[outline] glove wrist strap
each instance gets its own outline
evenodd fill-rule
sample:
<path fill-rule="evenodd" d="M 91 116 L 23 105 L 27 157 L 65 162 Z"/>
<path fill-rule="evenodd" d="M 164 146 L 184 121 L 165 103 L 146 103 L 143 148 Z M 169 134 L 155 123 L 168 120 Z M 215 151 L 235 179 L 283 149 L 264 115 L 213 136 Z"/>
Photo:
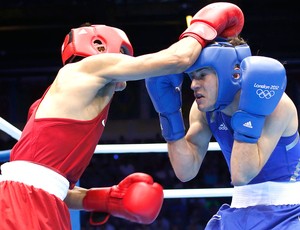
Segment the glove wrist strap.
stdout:
<path fill-rule="evenodd" d="M 91 225 L 98 226 L 96 225 L 101 225 L 105 224 L 108 220 L 110 216 L 110 214 L 102 212 L 93 212 L 90 214 L 90 218 L 89 221 Z"/>
<path fill-rule="evenodd" d="M 264 126 L 265 116 L 251 114 L 241 110 L 237 110 L 232 117 L 231 124 L 234 131 L 234 139 L 242 142 L 249 143 L 257 143 L 257 142 L 261 135 L 262 130 Z"/>
<path fill-rule="evenodd" d="M 85 197 L 83 199 L 83 208 L 88 211 L 94 211 L 90 214 L 90 218 L 89 221 L 91 225 L 101 225 L 106 223 L 110 216 L 109 211 L 107 206 L 111 189 L 111 187 L 107 187 L 105 188 L 93 188 L 88 190 Z"/>
<path fill-rule="evenodd" d="M 84 198 L 83 199 L 83 208 L 88 211 L 94 211 L 107 212 L 109 211 L 107 206 L 109 198 L 110 190 L 111 192 L 111 187 L 107 187 L 105 188 L 92 188 L 88 190 Z"/>
<path fill-rule="evenodd" d="M 207 24 L 202 22 L 195 21 L 180 35 L 179 39 L 181 39 L 188 36 L 195 38 L 201 45 L 203 49 L 206 46 L 207 42 L 212 40 L 216 38 L 217 34 L 216 30 L 214 28 Z"/>
<path fill-rule="evenodd" d="M 175 141 L 180 139 L 184 137 L 185 135 L 185 127 L 182 115 L 181 109 L 171 114 L 159 114 L 160 123 L 161 125 L 162 135 L 166 141 Z"/>

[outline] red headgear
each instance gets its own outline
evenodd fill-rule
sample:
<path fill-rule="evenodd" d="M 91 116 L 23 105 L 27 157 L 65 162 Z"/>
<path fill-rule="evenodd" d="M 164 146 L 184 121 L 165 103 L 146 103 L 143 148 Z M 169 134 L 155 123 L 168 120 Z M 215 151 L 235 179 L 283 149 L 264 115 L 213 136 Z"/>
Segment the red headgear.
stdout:
<path fill-rule="evenodd" d="M 120 53 L 122 48 L 124 51 L 124 53 L 133 56 L 133 49 L 129 40 L 125 32 L 117 28 L 104 25 L 91 25 L 72 29 L 70 33 L 66 36 L 63 44 L 61 50 L 63 64 L 66 64 L 70 62 L 74 62 L 78 57 L 82 58 L 101 53 Z M 103 45 L 105 50 L 98 50 L 99 44 Z"/>

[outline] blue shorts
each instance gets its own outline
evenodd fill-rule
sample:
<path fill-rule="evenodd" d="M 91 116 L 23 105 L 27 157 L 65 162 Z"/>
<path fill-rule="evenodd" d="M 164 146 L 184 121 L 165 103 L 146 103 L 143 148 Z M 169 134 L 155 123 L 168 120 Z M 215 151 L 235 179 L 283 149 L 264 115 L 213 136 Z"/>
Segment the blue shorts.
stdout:
<path fill-rule="evenodd" d="M 227 204 L 223 204 L 217 213 L 211 218 L 206 227 L 205 230 L 300 230 L 300 205 L 262 205 L 252 206 L 244 208 L 232 208 Z"/>

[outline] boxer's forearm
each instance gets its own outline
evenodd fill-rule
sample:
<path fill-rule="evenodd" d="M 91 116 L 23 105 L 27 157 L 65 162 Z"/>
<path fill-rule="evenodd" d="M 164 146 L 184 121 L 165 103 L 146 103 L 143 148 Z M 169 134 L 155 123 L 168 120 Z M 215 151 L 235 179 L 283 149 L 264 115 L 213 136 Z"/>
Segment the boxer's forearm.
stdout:
<path fill-rule="evenodd" d="M 88 190 L 83 188 L 75 186 L 72 190 L 69 190 L 67 196 L 64 201 L 67 204 L 68 208 L 73 209 L 79 209 L 79 210 L 83 209 L 82 201 L 86 194 L 87 191 Z"/>

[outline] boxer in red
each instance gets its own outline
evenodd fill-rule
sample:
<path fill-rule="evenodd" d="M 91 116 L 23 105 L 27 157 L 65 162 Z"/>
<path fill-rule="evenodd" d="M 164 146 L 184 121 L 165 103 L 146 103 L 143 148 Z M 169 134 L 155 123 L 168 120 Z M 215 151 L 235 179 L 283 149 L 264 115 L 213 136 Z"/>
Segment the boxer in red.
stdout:
<path fill-rule="evenodd" d="M 162 186 L 154 182 L 151 176 L 143 173 L 134 173 L 128 176 L 117 185 L 112 187 L 87 189 L 76 187 L 77 182 L 92 158 L 96 146 L 102 134 L 114 93 L 124 89 L 127 81 L 139 80 L 155 76 L 174 73 L 181 73 L 194 63 L 206 43 L 218 36 L 233 36 L 239 33 L 243 26 L 243 13 L 236 5 L 228 3 L 215 3 L 205 7 L 195 15 L 193 25 L 184 32 L 179 41 L 164 50 L 155 53 L 133 57 L 133 49 L 125 33 L 119 29 L 103 25 L 93 25 L 72 29 L 65 39 L 62 48 L 62 58 L 64 66 L 60 69 L 55 79 L 40 99 L 32 105 L 28 121 L 23 131 L 21 138 L 13 148 L 11 154 L 10 162 L 3 164 L 1 168 L 2 178 L 0 185 L 0 221 L 2 229 L 37 229 L 48 230 L 71 229 L 69 212 L 68 208 L 81 209 L 104 214 L 103 223 L 111 215 L 142 224 L 150 224 L 155 220 L 161 208 L 163 200 L 163 191 Z"/>

